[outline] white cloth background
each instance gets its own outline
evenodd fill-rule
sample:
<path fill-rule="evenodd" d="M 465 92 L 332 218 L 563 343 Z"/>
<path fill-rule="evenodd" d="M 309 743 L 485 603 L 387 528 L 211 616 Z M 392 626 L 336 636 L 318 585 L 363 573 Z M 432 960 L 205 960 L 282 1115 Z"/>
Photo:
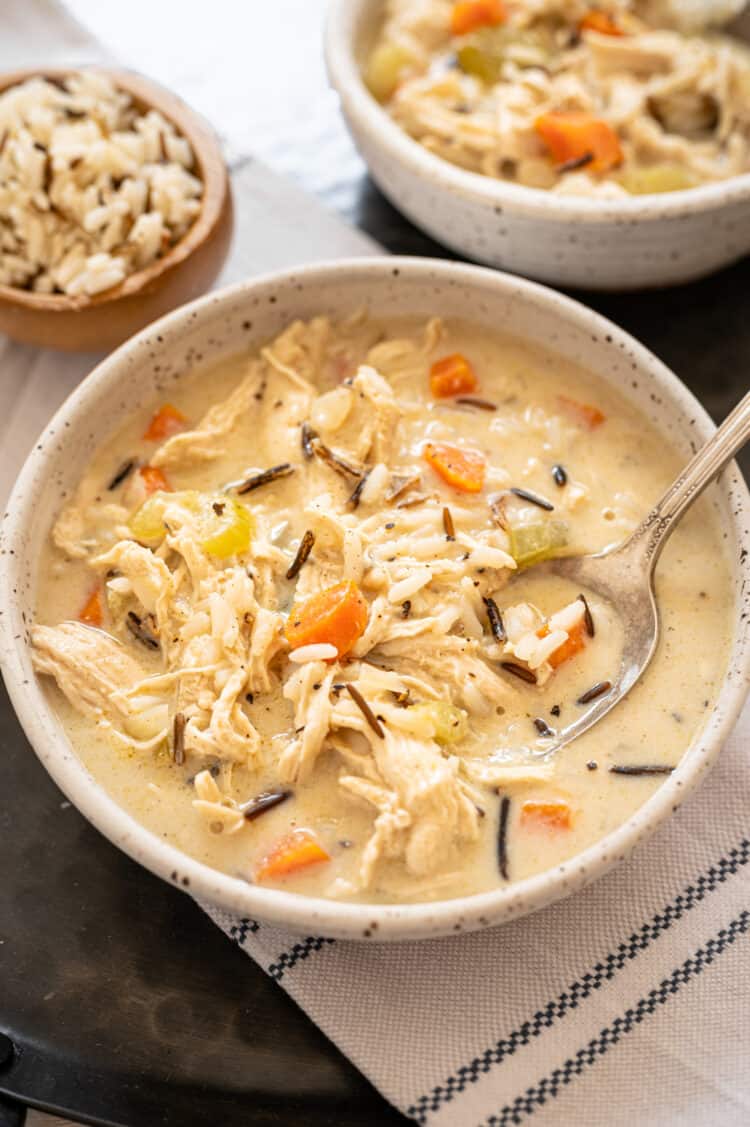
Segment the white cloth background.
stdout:
<path fill-rule="evenodd" d="M 362 944 L 292 936 L 278 929 L 208 909 L 216 922 L 302 1006 L 314 1021 L 396 1106 L 419 1122 L 436 1127 L 496 1127 L 524 1123 L 581 1127 L 746 1126 L 750 1123 L 748 1052 L 750 892 L 750 711 L 746 710 L 715 771 L 695 798 L 626 864 L 582 893 L 536 915 L 485 933 L 420 943 Z M 223 282 L 301 261 L 377 251 L 372 241 L 341 223 L 310 198 L 260 166 L 249 162 L 233 176 L 239 220 L 234 250 Z M 21 347 L 0 338 L 0 502 L 4 501 L 22 461 L 42 427 L 95 359 Z M 49 0 L 5 0 L 0 11 L 0 65 L 9 68 L 35 59 L 81 61 L 97 57 L 98 47 Z"/>

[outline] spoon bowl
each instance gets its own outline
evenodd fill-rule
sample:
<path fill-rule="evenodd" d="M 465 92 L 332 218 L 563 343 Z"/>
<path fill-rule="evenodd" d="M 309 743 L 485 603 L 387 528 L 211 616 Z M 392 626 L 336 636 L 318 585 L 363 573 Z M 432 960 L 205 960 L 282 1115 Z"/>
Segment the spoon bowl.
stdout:
<path fill-rule="evenodd" d="M 664 545 L 681 518 L 705 489 L 750 438 L 750 396 L 748 392 L 629 538 L 622 543 L 596 554 L 566 557 L 546 562 L 534 568 L 535 574 L 555 575 L 599 596 L 613 608 L 625 627 L 625 637 L 618 678 L 592 702 L 592 706 L 573 723 L 558 731 L 545 748 L 551 752 L 566 745 L 596 724 L 626 696 L 644 673 L 656 652 L 660 635 L 660 615 L 654 588 L 655 568 Z"/>

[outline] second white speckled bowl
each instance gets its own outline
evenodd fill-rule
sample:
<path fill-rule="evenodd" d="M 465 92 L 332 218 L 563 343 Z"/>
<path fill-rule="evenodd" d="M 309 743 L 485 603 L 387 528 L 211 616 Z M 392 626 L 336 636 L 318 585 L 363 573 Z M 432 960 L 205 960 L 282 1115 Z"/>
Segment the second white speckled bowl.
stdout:
<path fill-rule="evenodd" d="M 739 613 L 745 557 L 750 553 L 750 504 L 746 487 L 732 465 L 710 492 L 724 529 L 738 605 L 736 628 L 726 675 L 716 706 L 675 770 L 626 823 L 580 855 L 537 876 L 470 897 L 427 904 L 371 905 L 340 903 L 257 886 L 207 867 L 166 843 L 117 805 L 78 759 L 31 664 L 28 632 L 33 621 L 40 550 L 58 511 L 76 485 L 96 448 L 136 410 L 159 397 L 169 399 L 176 380 L 188 369 L 265 343 L 293 319 L 325 314 L 344 318 L 366 305 L 377 316 L 435 315 L 462 318 L 490 331 L 509 333 L 520 339 L 543 341 L 549 348 L 597 373 L 649 417 L 686 460 L 714 428 L 705 412 L 678 379 L 634 339 L 582 305 L 533 283 L 475 267 L 411 258 L 368 258 L 327 264 L 257 279 L 202 298 L 153 324 L 104 360 L 67 400 L 34 447 L 16 484 L 0 533 L 0 658 L 6 683 L 19 718 L 42 763 L 68 797 L 105 836 L 150 870 L 203 900 L 250 918 L 276 922 L 299 932 L 349 938 L 401 939 L 423 937 L 495 925 L 534 910 L 584 886 L 620 861 L 674 811 L 710 768 L 742 706 L 750 676 L 750 643 Z"/>
<path fill-rule="evenodd" d="M 555 284 L 606 290 L 628 290 L 681 283 L 704 276 L 750 253 L 750 174 L 685 191 L 612 200 L 565 197 L 468 172 L 436 156 L 408 136 L 370 95 L 362 80 L 361 65 L 375 36 L 383 0 L 331 0 L 326 37 L 326 58 L 331 83 L 338 92 L 346 121 L 376 183 L 397 208 L 434 238 L 465 257 Z"/>

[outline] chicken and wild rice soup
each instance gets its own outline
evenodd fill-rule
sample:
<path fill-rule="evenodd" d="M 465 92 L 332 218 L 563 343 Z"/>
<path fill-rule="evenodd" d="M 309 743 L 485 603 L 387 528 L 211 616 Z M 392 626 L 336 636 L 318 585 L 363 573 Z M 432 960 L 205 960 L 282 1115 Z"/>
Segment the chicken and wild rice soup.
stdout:
<path fill-rule="evenodd" d="M 750 172 L 750 51 L 746 43 L 713 27 L 738 14 L 745 0 L 455 0 L 386 0 L 381 30 L 363 70 L 369 88 L 408 134 L 435 154 L 467 170 L 562 194 L 613 198 L 686 189 Z"/>
<path fill-rule="evenodd" d="M 152 831 L 210 866 L 258 884 L 347 900 L 401 902 L 460 896 L 519 880 L 568 859 L 622 823 L 672 770 L 710 712 L 725 669 L 731 619 L 729 570 L 707 500 L 685 518 L 666 550 L 657 577 L 664 635 L 652 667 L 628 698 L 596 727 L 560 752 L 548 751 L 556 729 L 573 721 L 617 677 L 624 626 L 593 594 L 535 573 L 534 564 L 559 554 L 595 550 L 622 539 L 639 522 L 680 465 L 644 416 L 590 374 L 547 352 L 458 322 L 378 321 L 363 315 L 335 324 L 322 317 L 293 325 L 260 351 L 181 378 L 164 402 L 139 411 L 97 454 L 57 521 L 42 565 L 33 658 L 78 755 L 111 795 Z"/>

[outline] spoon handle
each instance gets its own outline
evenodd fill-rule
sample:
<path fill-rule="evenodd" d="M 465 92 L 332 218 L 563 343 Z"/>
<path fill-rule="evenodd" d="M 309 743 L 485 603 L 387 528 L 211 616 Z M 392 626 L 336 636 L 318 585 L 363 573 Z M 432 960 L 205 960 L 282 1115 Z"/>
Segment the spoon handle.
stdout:
<path fill-rule="evenodd" d="M 713 436 L 698 452 L 631 537 L 631 545 L 643 552 L 649 568 L 653 569 L 667 539 L 684 513 L 750 438 L 750 392 L 748 392 L 722 423 Z"/>

